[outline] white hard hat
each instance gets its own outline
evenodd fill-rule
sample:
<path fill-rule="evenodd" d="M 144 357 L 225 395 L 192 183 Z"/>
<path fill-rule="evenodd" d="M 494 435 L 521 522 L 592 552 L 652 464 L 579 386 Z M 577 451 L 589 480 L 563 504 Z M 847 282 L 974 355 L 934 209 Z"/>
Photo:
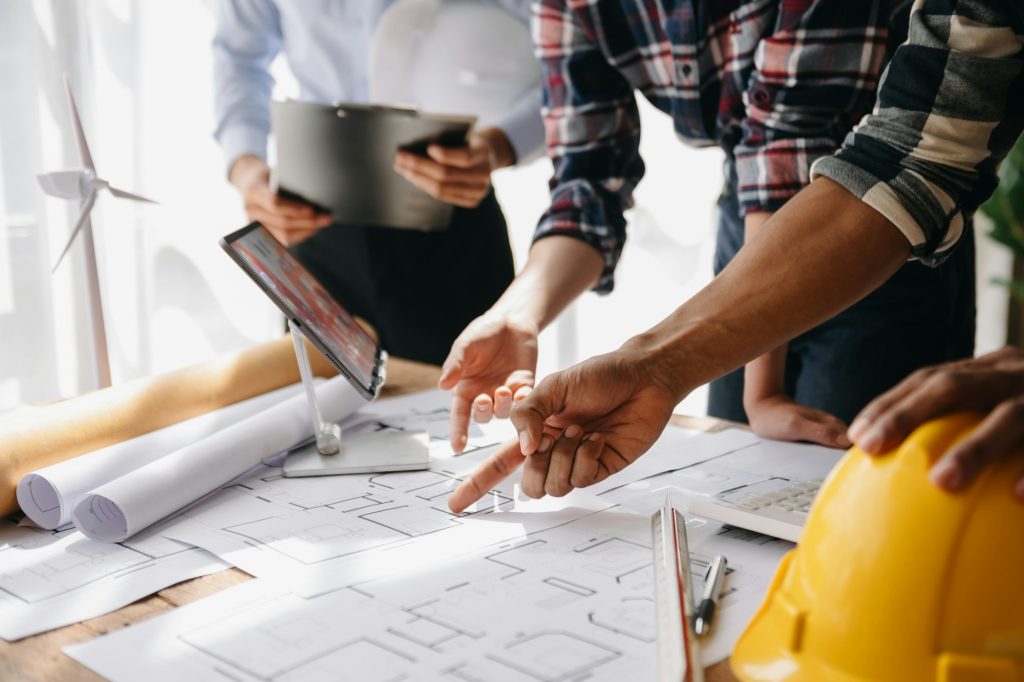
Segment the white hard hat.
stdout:
<path fill-rule="evenodd" d="M 398 0 L 380 19 L 370 48 L 369 79 L 371 101 L 382 104 L 413 107 L 426 112 L 475 115 L 481 128 L 495 123 L 529 90 L 537 87 L 540 77 L 539 63 L 533 54 L 529 27 L 522 19 L 499 7 L 472 0 Z"/>

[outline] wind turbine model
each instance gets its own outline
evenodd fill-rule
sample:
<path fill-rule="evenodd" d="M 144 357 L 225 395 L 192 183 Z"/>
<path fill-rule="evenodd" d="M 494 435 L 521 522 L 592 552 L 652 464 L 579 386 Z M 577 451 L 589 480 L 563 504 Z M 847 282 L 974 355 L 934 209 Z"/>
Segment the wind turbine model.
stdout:
<path fill-rule="evenodd" d="M 77 237 L 81 232 L 86 252 L 86 272 L 96 374 L 100 387 L 111 386 L 109 357 L 97 264 L 90 214 L 99 192 L 105 189 L 118 198 L 150 203 L 156 203 L 150 199 L 113 187 L 105 180 L 98 177 L 84 133 L 68 77 L 65 74 L 64 81 L 76 141 L 83 169 L 53 172 L 39 175 L 38 180 L 45 193 L 59 198 L 80 200 L 81 210 L 80 215 L 63 250 L 53 268 L 54 273 L 70 249 Z"/>

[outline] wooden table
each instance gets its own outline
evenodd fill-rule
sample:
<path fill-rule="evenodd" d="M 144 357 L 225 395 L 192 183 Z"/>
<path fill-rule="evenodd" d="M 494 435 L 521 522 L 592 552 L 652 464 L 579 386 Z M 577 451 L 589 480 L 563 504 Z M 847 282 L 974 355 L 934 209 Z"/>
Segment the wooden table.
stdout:
<path fill-rule="evenodd" d="M 253 578 L 238 569 L 233 568 L 215 574 L 190 580 L 168 588 L 109 614 L 76 624 L 11 643 L 0 640 L 0 680 L 7 682 L 51 682 L 94 681 L 101 678 L 62 653 L 61 648 L 69 644 L 88 640 L 147 619 Z M 388 361 L 388 385 L 382 390 L 382 397 L 391 397 L 435 387 L 439 376 L 439 368 L 394 358 Z M 723 423 L 714 419 L 678 417 L 673 420 L 681 425 L 706 431 L 721 428 Z M 725 661 L 709 669 L 706 678 L 710 682 L 736 682 Z"/>

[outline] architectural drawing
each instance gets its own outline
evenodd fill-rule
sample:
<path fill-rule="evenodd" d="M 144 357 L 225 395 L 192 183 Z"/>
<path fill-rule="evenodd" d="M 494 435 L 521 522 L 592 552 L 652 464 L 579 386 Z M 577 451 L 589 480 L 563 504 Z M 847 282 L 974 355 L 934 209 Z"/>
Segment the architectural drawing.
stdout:
<path fill-rule="evenodd" d="M 110 544 L 89 540 L 76 530 L 48 531 L 30 527 L 19 527 L 9 520 L 0 522 L 0 638 L 15 639 L 102 614 L 180 581 L 225 569 L 226 565 L 204 551 L 152 533 L 141 534 L 128 543 Z"/>
<path fill-rule="evenodd" d="M 404 680 L 562 682 L 653 678 L 655 637 L 649 519 L 617 509 L 605 509 L 515 540 L 500 542 L 432 566 L 421 567 L 308 598 L 292 593 L 286 581 L 264 580 L 249 582 L 129 629 L 67 649 L 70 655 L 112 680 L 189 678 L 191 682 L 226 679 L 301 682 L 332 679 L 399 681 Z M 728 576 L 719 621 L 704 653 L 708 661 L 724 659 L 735 637 L 758 604 L 787 543 L 758 545 L 712 524 L 695 523 L 690 533 L 694 574 L 701 576 L 710 556 L 726 552 L 734 569 Z"/>
<path fill-rule="evenodd" d="M 349 586 L 373 554 L 403 546 L 409 561 L 419 562 L 419 554 L 436 557 L 464 551 L 571 521 L 573 504 L 578 506 L 574 517 L 611 505 L 583 490 L 561 501 L 530 501 L 516 498 L 516 475 L 498 485 L 489 495 L 460 515 L 448 511 L 447 496 L 466 476 L 498 448 L 502 440 L 494 428 L 477 436 L 477 448 L 454 457 L 446 441 L 449 413 L 445 394 L 430 393 L 373 404 L 359 415 L 377 428 L 424 428 L 434 435 L 434 449 L 442 445 L 443 453 L 434 452 L 428 471 L 293 479 L 284 478 L 273 467 L 218 493 L 161 530 L 164 535 L 202 548 L 258 577 L 287 577 L 295 591 L 307 597 Z M 639 478 L 686 466 L 756 443 L 756 437 L 740 432 L 729 432 L 706 438 L 671 426 L 640 463 L 624 470 L 600 487 L 608 491 Z M 525 513 L 526 509 L 560 511 L 561 517 Z M 509 522 L 515 518 L 502 515 L 522 510 L 522 528 Z"/>

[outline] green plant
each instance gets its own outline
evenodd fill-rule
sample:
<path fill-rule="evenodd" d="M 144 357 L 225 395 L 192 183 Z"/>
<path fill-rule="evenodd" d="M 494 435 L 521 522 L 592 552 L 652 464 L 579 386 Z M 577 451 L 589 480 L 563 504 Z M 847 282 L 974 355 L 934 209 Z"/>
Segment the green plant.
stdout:
<path fill-rule="evenodd" d="M 1011 151 L 1000 168 L 1000 184 L 992 196 L 980 209 L 992 219 L 994 225 L 990 237 L 1011 249 L 1019 262 L 1024 262 L 1024 136 Z M 1014 296 L 1024 301 L 1024 280 L 1000 281 L 1011 289 Z"/>

